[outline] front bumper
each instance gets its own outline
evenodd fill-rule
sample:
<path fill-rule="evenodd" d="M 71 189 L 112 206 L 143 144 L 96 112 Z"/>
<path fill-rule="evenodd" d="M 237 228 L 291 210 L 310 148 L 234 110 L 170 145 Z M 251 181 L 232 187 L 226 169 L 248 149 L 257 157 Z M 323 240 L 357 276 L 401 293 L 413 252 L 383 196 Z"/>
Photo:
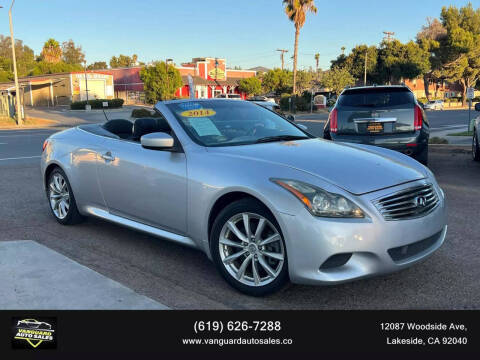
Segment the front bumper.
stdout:
<path fill-rule="evenodd" d="M 436 208 L 425 216 L 409 220 L 385 221 L 372 204 L 372 199 L 416 185 L 414 182 L 358 197 L 355 202 L 362 207 L 369 216 L 364 219 L 336 219 L 316 218 L 305 209 L 302 213 L 294 216 L 281 213 L 281 221 L 284 226 L 284 236 L 287 249 L 290 280 L 295 283 L 308 284 L 335 284 L 362 278 L 395 272 L 410 266 L 426 258 L 438 249 L 444 242 L 447 230 L 445 201 L 440 190 L 436 188 L 440 200 Z M 352 254 L 345 264 L 326 268 L 322 266 L 333 256 L 339 254 Z"/>

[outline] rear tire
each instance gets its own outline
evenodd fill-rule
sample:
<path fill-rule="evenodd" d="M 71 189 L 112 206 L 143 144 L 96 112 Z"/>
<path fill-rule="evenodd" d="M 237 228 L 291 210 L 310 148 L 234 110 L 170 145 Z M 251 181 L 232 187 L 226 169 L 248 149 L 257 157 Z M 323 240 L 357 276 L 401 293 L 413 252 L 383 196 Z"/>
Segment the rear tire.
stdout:
<path fill-rule="evenodd" d="M 46 192 L 52 214 L 59 223 L 63 225 L 73 225 L 81 222 L 85 219 L 78 211 L 78 210 L 73 192 L 67 177 L 63 170 L 57 167 L 50 174 L 47 180 L 47 187 Z"/>
<path fill-rule="evenodd" d="M 474 129 L 474 133 L 472 137 L 472 157 L 474 161 L 480 161 L 480 147 L 477 134 L 476 129 Z"/>
<path fill-rule="evenodd" d="M 419 154 L 415 156 L 415 159 L 419 162 L 426 166 L 428 165 L 428 146 L 426 146 Z"/>
<path fill-rule="evenodd" d="M 284 286 L 288 279 L 288 266 L 286 249 L 280 227 L 272 214 L 265 206 L 255 199 L 245 198 L 234 202 L 225 207 L 215 219 L 210 236 L 210 247 L 213 260 L 222 277 L 233 287 L 241 292 L 251 296 L 262 296 L 276 292 Z M 244 225 L 248 223 L 248 228 Z"/>

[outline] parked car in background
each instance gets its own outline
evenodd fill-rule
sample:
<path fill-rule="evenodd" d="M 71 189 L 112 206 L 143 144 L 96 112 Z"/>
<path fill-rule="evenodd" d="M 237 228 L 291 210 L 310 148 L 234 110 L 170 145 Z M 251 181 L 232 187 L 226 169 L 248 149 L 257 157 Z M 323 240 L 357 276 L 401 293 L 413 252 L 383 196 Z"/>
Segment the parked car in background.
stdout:
<path fill-rule="evenodd" d="M 473 131 L 472 142 L 472 156 L 474 161 L 480 161 L 480 146 L 479 142 L 480 136 L 480 115 L 478 115 L 474 121 Z M 480 112 L 480 103 L 476 103 L 478 104 L 475 104 L 475 110 Z"/>
<path fill-rule="evenodd" d="M 401 85 L 391 85 L 387 86 L 373 86 L 349 88 L 344 90 L 331 110 L 324 128 L 324 138 L 338 142 L 359 143 L 383 147 L 401 152 L 426 165 L 428 161 L 429 124 L 425 113 L 412 92 L 408 87 Z"/>
<path fill-rule="evenodd" d="M 254 101 L 254 103 L 272 111 L 273 111 L 290 121 L 295 121 L 295 119 L 293 115 L 285 114 L 281 109 L 280 105 L 276 104 L 275 102 L 265 101 Z M 301 128 L 305 130 L 304 126 L 300 126 Z"/>
<path fill-rule="evenodd" d="M 214 98 L 231 99 L 238 100 L 242 100 L 241 95 L 239 94 L 232 94 L 228 93 L 226 94 L 219 94 Z"/>
<path fill-rule="evenodd" d="M 339 144 L 316 138 L 277 114 L 253 103 L 233 100 L 194 99 L 159 102 L 155 107 L 157 117 L 128 120 L 112 120 L 104 124 L 86 124 L 56 133 L 45 140 L 41 159 L 44 190 L 53 216 L 60 224 L 68 225 L 80 222 L 83 216 L 93 216 L 199 249 L 207 254 L 227 282 L 246 294 L 260 296 L 279 290 L 287 281 L 306 284 L 335 284 L 401 270 L 421 261 L 436 251 L 444 241 L 447 231 L 444 193 L 429 170 L 417 162 L 397 152 L 358 144 Z"/>
<path fill-rule="evenodd" d="M 275 103 L 275 99 L 270 97 L 264 96 L 254 96 L 247 99 L 248 101 L 252 101 L 259 102 L 257 101 L 271 102 Z"/>
<path fill-rule="evenodd" d="M 444 110 L 444 101 L 442 100 L 433 100 L 423 105 L 423 108 L 426 110 Z"/>

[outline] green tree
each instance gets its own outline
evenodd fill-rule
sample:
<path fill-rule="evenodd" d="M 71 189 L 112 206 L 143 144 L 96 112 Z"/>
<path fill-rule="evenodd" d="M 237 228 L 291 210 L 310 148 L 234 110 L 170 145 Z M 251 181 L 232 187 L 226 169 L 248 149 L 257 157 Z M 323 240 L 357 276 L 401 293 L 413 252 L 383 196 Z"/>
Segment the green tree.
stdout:
<path fill-rule="evenodd" d="M 245 92 L 248 96 L 255 95 L 259 95 L 262 91 L 262 86 L 261 82 L 258 78 L 254 77 L 249 77 L 251 78 L 246 78 L 239 81 L 239 87 L 240 91 Z"/>
<path fill-rule="evenodd" d="M 412 79 L 429 71 L 430 67 L 429 58 L 429 54 L 427 50 L 423 49 L 416 43 L 412 41 L 404 44 L 397 40 L 391 41 L 383 41 L 378 52 L 377 67 L 375 76 L 379 83 L 394 83 L 404 79 Z"/>
<path fill-rule="evenodd" d="M 262 85 L 265 92 L 274 92 L 278 94 L 286 93 L 290 93 L 292 89 L 292 85 L 293 79 L 292 72 L 288 70 L 284 70 L 277 68 L 269 71 L 263 74 Z"/>
<path fill-rule="evenodd" d="M 85 55 L 82 51 L 82 50 L 81 46 L 75 46 L 75 44 L 71 38 L 69 41 L 63 42 L 62 47 L 62 58 L 65 63 L 70 64 L 83 64 L 85 60 Z"/>
<path fill-rule="evenodd" d="M 43 60 L 36 62 L 34 67 L 28 75 L 36 75 L 49 74 L 67 72 L 80 71 L 84 70 L 83 69 L 82 65 L 78 64 L 68 64 L 62 61 L 54 63 Z"/>
<path fill-rule="evenodd" d="M 41 58 L 45 61 L 49 63 L 57 63 L 61 61 L 62 55 L 62 50 L 60 46 L 59 42 L 52 38 L 49 38 L 44 44 L 41 54 Z"/>
<path fill-rule="evenodd" d="M 318 53 L 317 52 L 314 56 L 316 64 L 316 72 L 318 72 L 319 68 L 319 64 L 320 54 Z"/>
<path fill-rule="evenodd" d="M 148 102 L 153 103 L 162 100 L 168 100 L 173 98 L 176 91 L 179 88 L 183 85 L 181 76 L 178 70 L 174 66 L 161 61 L 145 67 L 140 72 L 140 77 L 144 84 L 144 88 L 146 96 Z"/>
<path fill-rule="evenodd" d="M 26 45 L 24 45 L 22 40 L 16 39 L 15 42 L 15 48 L 17 64 L 17 70 L 20 77 L 25 76 L 31 71 L 35 64 L 34 54 L 33 50 Z M 12 60 L 11 39 L 0 34 L 0 71 L 1 73 L 0 78 L 4 81 L 13 80 L 13 65 Z"/>
<path fill-rule="evenodd" d="M 136 65 L 137 63 L 138 56 L 134 53 L 131 57 L 126 55 L 120 54 L 118 57 L 114 56 L 111 59 L 109 63 L 111 68 L 131 67 Z"/>
<path fill-rule="evenodd" d="M 332 91 L 338 96 L 343 89 L 347 86 L 354 85 L 355 81 L 354 77 L 350 74 L 346 68 L 333 67 L 333 68 L 323 74 L 321 81 L 321 85 L 326 88 L 328 88 Z"/>
<path fill-rule="evenodd" d="M 443 78 L 449 81 L 458 81 L 462 88 L 462 101 L 465 105 L 466 97 L 466 91 L 468 87 L 474 87 L 480 76 L 480 8 L 475 10 L 470 3 L 459 9 L 454 6 L 443 7 L 441 13 L 441 18 L 442 24 L 447 31 L 446 36 L 440 41 L 440 45 L 436 53 L 441 62 L 440 70 L 436 71 L 435 75 Z"/>
<path fill-rule="evenodd" d="M 347 57 L 344 63 L 348 71 L 352 74 L 355 79 L 359 80 L 364 78 L 365 68 L 365 56 L 367 56 L 367 78 L 371 77 L 375 71 L 377 64 L 378 51 L 376 46 L 369 46 L 362 44 L 354 47 L 351 52 Z"/>
<path fill-rule="evenodd" d="M 336 59 L 332 60 L 331 61 L 331 68 L 336 67 L 342 67 L 349 66 L 351 65 L 347 64 L 347 59 L 348 59 L 346 55 L 342 53 Z"/>
<path fill-rule="evenodd" d="M 314 0 L 282 0 L 285 7 L 285 12 L 289 19 L 293 22 L 295 29 L 294 57 L 293 66 L 293 93 L 296 94 L 297 61 L 298 59 L 298 45 L 300 30 L 304 25 L 306 21 L 306 17 L 308 12 L 317 13 L 317 8 L 315 7 Z"/>
<path fill-rule="evenodd" d="M 439 70 L 441 66 L 441 61 L 437 55 L 437 51 L 439 50 L 441 41 L 445 39 L 447 31 L 440 21 L 437 19 L 427 18 L 427 22 L 417 34 L 416 39 L 420 47 L 429 53 L 430 70 L 423 74 L 423 79 L 426 97 L 430 100 L 429 83 L 431 79 L 435 79 L 434 72 Z"/>
<path fill-rule="evenodd" d="M 87 66 L 87 69 L 90 70 L 98 70 L 107 69 L 107 63 L 103 61 L 99 62 L 95 62 Z"/>
<path fill-rule="evenodd" d="M 314 72 L 312 71 L 299 70 L 297 73 L 297 90 L 298 92 L 303 94 L 304 91 L 309 90 L 311 89 L 314 81 Z"/>

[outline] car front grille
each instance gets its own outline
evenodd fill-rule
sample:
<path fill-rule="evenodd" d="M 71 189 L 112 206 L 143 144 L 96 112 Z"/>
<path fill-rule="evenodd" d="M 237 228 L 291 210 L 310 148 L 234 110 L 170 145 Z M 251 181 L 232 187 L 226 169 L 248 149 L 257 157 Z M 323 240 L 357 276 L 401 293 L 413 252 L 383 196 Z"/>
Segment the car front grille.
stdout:
<path fill-rule="evenodd" d="M 374 201 L 374 204 L 386 221 L 387 220 L 399 220 L 410 219 L 424 216 L 433 211 L 438 204 L 439 200 L 437 193 L 431 184 L 422 185 L 410 188 L 383 197 Z"/>

